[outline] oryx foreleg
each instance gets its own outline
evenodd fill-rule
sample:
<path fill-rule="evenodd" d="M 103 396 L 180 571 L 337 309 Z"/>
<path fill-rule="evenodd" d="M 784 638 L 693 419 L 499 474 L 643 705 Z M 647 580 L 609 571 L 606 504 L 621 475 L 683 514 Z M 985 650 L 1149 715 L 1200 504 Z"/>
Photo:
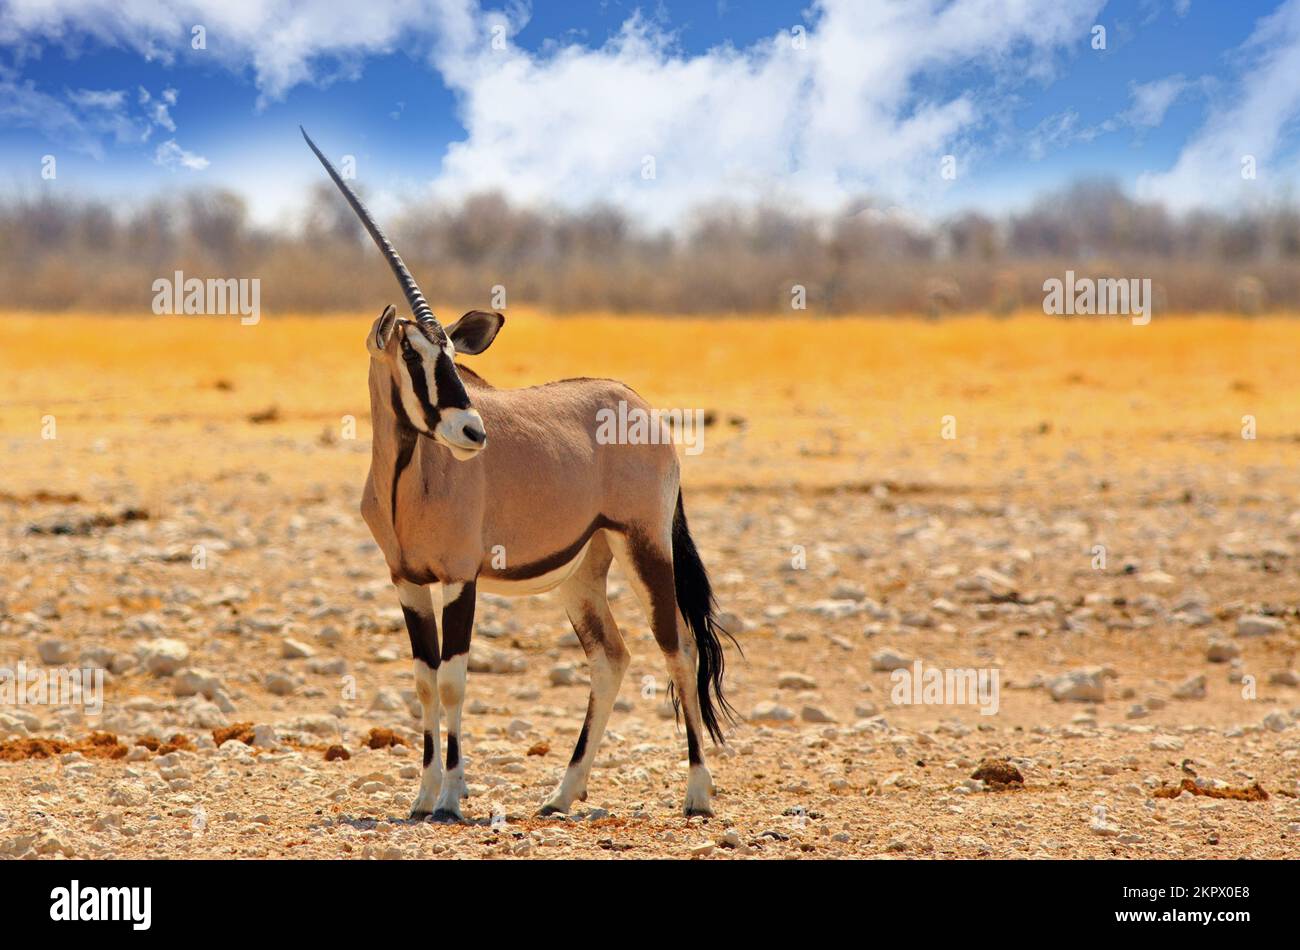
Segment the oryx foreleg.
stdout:
<path fill-rule="evenodd" d="M 476 583 L 472 580 L 463 584 L 447 583 L 443 585 L 443 604 L 442 615 L 443 641 L 437 686 L 440 699 L 448 712 L 446 770 L 434 812 L 435 820 L 462 820 L 459 801 L 468 795 L 464 774 L 464 763 L 461 741 L 462 710 L 466 687 L 468 658 L 476 600 Z"/>
<path fill-rule="evenodd" d="M 416 692 L 422 707 L 423 751 L 423 767 L 419 791 L 411 812 L 411 817 L 423 817 L 432 813 L 442 780 L 442 767 L 440 759 L 440 716 L 437 674 L 440 661 L 437 621 L 430 589 L 426 586 L 399 580 L 397 588 L 411 644 Z"/>

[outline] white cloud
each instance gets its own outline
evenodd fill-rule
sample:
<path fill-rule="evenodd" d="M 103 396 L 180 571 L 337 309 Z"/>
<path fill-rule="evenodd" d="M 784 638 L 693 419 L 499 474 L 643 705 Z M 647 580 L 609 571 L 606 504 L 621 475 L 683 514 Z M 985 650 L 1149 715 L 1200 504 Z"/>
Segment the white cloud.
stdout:
<path fill-rule="evenodd" d="M 804 15 L 805 43 L 798 49 L 788 26 L 742 49 L 723 45 L 700 54 L 683 53 L 661 26 L 635 14 L 605 44 L 553 41 L 537 52 L 493 44 L 493 37 L 513 34 L 527 19 L 526 7 L 514 2 L 505 13 L 482 11 L 476 0 L 395 0 L 358 7 L 329 0 L 269 0 L 257 4 L 207 0 L 173 0 L 164 6 L 148 0 L 8 0 L 0 42 L 69 41 L 83 34 L 157 58 L 210 56 L 236 72 L 251 69 L 264 102 L 282 97 L 296 85 L 356 74 L 364 57 L 398 48 L 422 49 L 458 98 L 465 139 L 449 147 L 435 189 L 456 197 L 485 188 L 500 188 L 517 199 L 573 204 L 602 200 L 622 205 L 654 222 L 667 222 L 694 204 L 719 198 L 784 200 L 826 209 L 864 190 L 894 200 L 930 207 L 953 185 L 938 174 L 943 155 L 954 154 L 961 170 L 973 166 L 975 133 L 986 123 L 1004 120 L 1006 92 L 1018 84 L 1048 77 L 1063 49 L 1083 49 L 1102 0 L 814 0 Z M 186 42 L 193 23 L 207 27 L 208 50 L 190 51 Z M 647 155 L 654 159 L 654 179 L 643 178 Z M 166 108 L 152 120 L 168 130 Z"/>
<path fill-rule="evenodd" d="M 177 102 L 178 95 L 177 90 L 170 88 L 165 89 L 159 98 L 154 99 L 145 87 L 140 87 L 138 91 L 140 105 L 146 112 L 151 123 L 172 132 L 176 132 L 176 125 L 170 115 L 169 107 Z"/>
<path fill-rule="evenodd" d="M 181 167 L 196 171 L 200 171 L 207 168 L 210 163 L 207 158 L 181 148 L 174 139 L 161 143 L 156 150 L 154 158 L 155 164 L 166 167 Z"/>
<path fill-rule="evenodd" d="M 1137 83 L 1131 84 L 1130 89 L 1133 102 L 1130 108 L 1123 116 L 1131 125 L 1141 128 L 1152 128 L 1161 125 L 1168 110 L 1182 93 L 1191 85 L 1182 75 L 1175 75 L 1141 84 Z"/>
<path fill-rule="evenodd" d="M 570 204 L 607 199 L 660 224 L 694 204 L 714 198 L 789 200 L 826 210 L 865 190 L 924 206 L 943 194 L 940 163 L 945 153 L 966 160 L 973 131 L 996 111 L 1001 87 L 1049 72 L 1051 58 L 1064 46 L 1083 43 L 1100 3 L 972 0 L 893 2 L 853 0 L 817 0 L 810 10 L 805 49 L 797 48 L 785 30 L 742 50 L 721 46 L 701 55 L 681 55 L 658 29 L 637 16 L 627 21 L 619 34 L 598 49 L 573 44 L 542 55 L 448 37 L 433 58 L 448 84 L 460 95 L 467 138 L 449 149 L 436 190 L 449 196 L 502 186 L 514 197 Z M 950 95 L 933 92 L 930 80 L 960 69 L 982 76 L 979 88 Z M 654 180 L 641 176 L 646 155 L 654 158 Z"/>
<path fill-rule="evenodd" d="M 361 5 L 333 0 L 264 0 L 260 3 L 217 0 L 0 0 L 5 15 L 0 18 L 0 46 L 45 42 L 71 42 L 86 35 L 100 43 L 135 50 L 148 59 L 171 63 L 179 57 L 206 58 L 236 71 L 252 70 L 264 101 L 278 99 L 297 84 L 318 81 L 331 70 L 349 66 L 365 55 L 388 52 L 412 41 L 427 48 L 431 32 L 445 7 L 457 12 L 462 0 L 389 0 Z M 206 28 L 206 50 L 191 50 L 191 30 L 196 25 Z"/>
<path fill-rule="evenodd" d="M 1138 179 L 1138 192 L 1144 197 L 1162 200 L 1177 208 L 1255 200 L 1278 192 L 1275 174 L 1270 185 L 1270 172 L 1294 164 L 1294 154 L 1284 154 L 1283 134 L 1300 116 L 1300 26 L 1300 0 L 1287 0 L 1271 15 L 1260 20 L 1250 39 L 1233 53 L 1234 63 L 1241 71 L 1241 78 L 1231 95 L 1213 110 L 1204 125 L 1187 141 L 1173 167 L 1165 171 L 1145 174 Z M 1245 156 L 1252 156 L 1258 168 L 1258 180 L 1242 180 L 1242 163 Z"/>

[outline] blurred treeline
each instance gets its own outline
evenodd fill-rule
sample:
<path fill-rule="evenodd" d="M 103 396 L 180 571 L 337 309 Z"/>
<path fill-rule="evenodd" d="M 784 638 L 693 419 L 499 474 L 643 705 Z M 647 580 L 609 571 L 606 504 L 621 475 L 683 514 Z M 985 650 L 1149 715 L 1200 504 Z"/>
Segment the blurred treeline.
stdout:
<path fill-rule="evenodd" d="M 995 218 L 968 212 L 927 227 L 864 202 L 834 216 L 812 216 L 782 207 L 700 209 L 677 231 L 650 232 L 619 210 L 541 211 L 515 207 L 496 194 L 473 196 L 458 207 L 419 203 L 386 225 L 429 298 L 463 308 L 489 306 L 494 285 L 506 287 L 508 305 L 528 304 L 556 312 L 588 310 L 673 313 L 790 311 L 793 285 L 805 287 L 808 314 L 1009 312 L 1042 306 L 1042 282 L 1072 269 L 1080 276 L 1151 278 L 1159 310 L 1246 312 L 1300 309 L 1300 209 L 1290 206 L 1228 214 L 1208 212 L 1173 215 L 1157 205 L 1136 202 L 1107 182 L 1084 182 L 1042 198 L 1027 211 Z M 0 287 L 4 309 L 85 309 L 148 312 L 154 279 L 182 270 L 187 277 L 260 277 L 264 312 L 375 311 L 398 296 L 393 280 L 339 195 L 326 182 L 314 190 L 303 218 L 280 232 L 253 227 L 241 197 L 225 191 L 196 191 L 164 197 L 125 211 L 100 202 L 45 197 L 0 201 Z"/>

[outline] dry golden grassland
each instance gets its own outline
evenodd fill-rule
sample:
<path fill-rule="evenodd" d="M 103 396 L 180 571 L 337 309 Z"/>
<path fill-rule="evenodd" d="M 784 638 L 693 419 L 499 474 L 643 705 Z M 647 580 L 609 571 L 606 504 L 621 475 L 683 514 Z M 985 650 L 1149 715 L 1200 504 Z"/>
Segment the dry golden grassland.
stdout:
<path fill-rule="evenodd" d="M 1159 318 L 1142 328 L 1114 318 L 913 321 L 877 319 L 673 319 L 592 315 L 559 319 L 515 311 L 491 351 L 466 361 L 499 387 L 525 386 L 567 376 L 606 376 L 626 381 L 658 407 L 713 410 L 704 453 L 685 459 L 689 479 L 712 484 L 835 483 L 877 480 L 882 462 L 909 480 L 934 482 L 936 458 L 959 451 L 963 481 L 991 485 L 1022 470 L 1031 484 L 1046 476 L 1032 464 L 1064 451 L 1105 456 L 1119 470 L 1180 456 L 1190 442 L 1240 441 L 1243 415 L 1256 417 L 1259 437 L 1237 460 L 1259 460 L 1300 435 L 1299 324 L 1287 319 Z M 266 431 L 241 423 L 252 414 L 275 408 L 279 417 L 271 432 L 338 431 L 343 416 L 355 416 L 360 440 L 368 430 L 364 336 L 369 316 L 330 318 L 271 317 L 246 328 L 233 318 L 11 315 L 0 318 L 0 431 L 17 440 L 38 433 L 40 416 L 55 414 L 61 440 L 113 439 L 105 466 L 143 480 L 182 474 L 195 478 L 246 446 L 240 434 Z M 169 444 L 194 442 L 195 452 L 159 454 L 150 448 L 160 439 Z M 956 440 L 941 439 L 944 416 L 954 417 Z M 215 440 L 211 427 L 233 424 L 235 431 Z"/>

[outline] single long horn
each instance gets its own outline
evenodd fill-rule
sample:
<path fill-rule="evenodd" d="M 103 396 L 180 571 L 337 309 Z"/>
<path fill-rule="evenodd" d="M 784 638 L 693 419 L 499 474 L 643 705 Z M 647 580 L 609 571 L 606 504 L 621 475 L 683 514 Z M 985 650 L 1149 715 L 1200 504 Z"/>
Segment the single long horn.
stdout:
<path fill-rule="evenodd" d="M 431 322 L 441 328 L 418 285 L 391 242 L 376 223 L 368 210 L 300 124 L 300 130 L 306 142 L 342 193 L 376 244 L 384 255 L 400 284 L 410 305 L 413 317 L 421 323 Z"/>

